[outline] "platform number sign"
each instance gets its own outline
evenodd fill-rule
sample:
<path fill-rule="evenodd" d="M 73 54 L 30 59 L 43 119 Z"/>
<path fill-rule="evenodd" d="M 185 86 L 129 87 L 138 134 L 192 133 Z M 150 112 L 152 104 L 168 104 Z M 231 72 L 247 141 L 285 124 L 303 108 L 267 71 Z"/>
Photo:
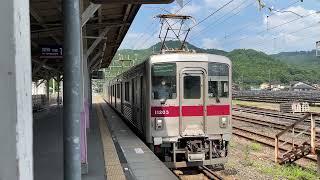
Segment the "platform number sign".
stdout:
<path fill-rule="evenodd" d="M 40 58 L 51 59 L 58 59 L 63 58 L 63 47 L 60 45 L 41 45 L 40 48 Z"/>

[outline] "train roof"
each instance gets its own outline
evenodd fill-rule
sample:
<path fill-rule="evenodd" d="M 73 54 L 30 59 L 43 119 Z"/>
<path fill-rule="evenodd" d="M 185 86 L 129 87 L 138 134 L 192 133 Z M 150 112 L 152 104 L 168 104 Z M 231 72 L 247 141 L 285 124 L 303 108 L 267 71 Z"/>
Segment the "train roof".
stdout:
<path fill-rule="evenodd" d="M 167 54 L 159 54 L 150 56 L 150 61 L 151 63 L 162 62 L 186 62 L 190 61 L 201 62 L 218 62 L 222 63 L 231 64 L 231 60 L 227 57 L 225 56 L 212 54 L 204 53 L 169 53 Z"/>
<path fill-rule="evenodd" d="M 137 71 L 142 68 L 143 64 L 147 63 L 170 62 L 214 62 L 225 63 L 229 65 L 231 65 L 231 61 L 228 57 L 220 55 L 211 54 L 205 53 L 189 53 L 183 52 L 185 53 L 173 53 L 159 54 L 151 55 L 149 58 L 142 62 L 134 66 L 122 73 L 113 78 L 110 82 L 116 81 L 124 76 L 124 74 L 131 74 L 135 71 Z"/>

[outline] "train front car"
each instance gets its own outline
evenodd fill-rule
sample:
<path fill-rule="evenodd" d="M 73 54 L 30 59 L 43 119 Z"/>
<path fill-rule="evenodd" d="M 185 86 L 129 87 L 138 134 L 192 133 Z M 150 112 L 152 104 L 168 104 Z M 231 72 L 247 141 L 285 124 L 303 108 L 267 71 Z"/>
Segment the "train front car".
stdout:
<path fill-rule="evenodd" d="M 146 133 L 147 142 L 149 142 L 154 151 L 165 163 L 168 167 L 173 168 L 206 165 L 216 165 L 223 164 L 227 161 L 228 147 L 228 143 L 231 137 L 231 81 L 231 62 L 227 57 L 208 54 L 186 53 L 174 53 L 151 56 L 147 64 L 149 71 L 148 72 L 150 89 L 149 94 L 150 100 L 148 105 L 150 118 L 150 131 Z"/>

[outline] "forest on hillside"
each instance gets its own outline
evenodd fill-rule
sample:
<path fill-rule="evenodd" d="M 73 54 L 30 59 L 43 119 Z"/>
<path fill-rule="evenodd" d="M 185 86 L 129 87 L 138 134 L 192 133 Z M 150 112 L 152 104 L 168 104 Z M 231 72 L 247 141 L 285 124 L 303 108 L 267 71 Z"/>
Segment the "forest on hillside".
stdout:
<path fill-rule="evenodd" d="M 205 49 L 199 48 L 191 44 L 187 43 L 187 48 L 197 51 L 195 52 L 223 55 L 228 57 L 232 60 L 233 66 L 233 79 L 234 83 L 243 85 L 244 86 L 257 86 L 264 82 L 269 82 L 269 80 L 275 83 L 289 84 L 292 81 L 301 81 L 313 84 L 314 83 L 320 83 L 320 59 L 317 61 L 316 57 L 310 53 L 301 53 L 293 57 L 294 53 L 281 53 L 274 55 L 269 55 L 265 53 L 251 49 L 239 49 L 228 52 L 216 49 Z M 137 50 L 127 49 L 118 50 L 118 51 L 111 65 L 111 68 L 107 69 L 107 77 L 112 77 L 133 65 L 143 61 L 148 57 L 156 52 L 159 52 L 160 47 L 160 43 L 157 43 L 149 48 Z M 178 47 L 179 43 L 175 41 L 170 41 L 165 44 L 170 48 L 174 48 Z M 123 61 L 123 59 L 132 60 L 135 62 Z"/>

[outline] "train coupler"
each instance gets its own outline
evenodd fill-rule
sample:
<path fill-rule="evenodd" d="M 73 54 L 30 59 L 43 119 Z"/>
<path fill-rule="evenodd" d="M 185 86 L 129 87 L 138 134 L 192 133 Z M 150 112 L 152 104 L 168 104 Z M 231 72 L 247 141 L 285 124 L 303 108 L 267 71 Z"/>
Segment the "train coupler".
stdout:
<path fill-rule="evenodd" d="M 205 159 L 205 150 L 203 146 L 202 141 L 198 140 L 192 140 L 194 141 L 189 141 L 187 142 L 185 155 L 188 162 L 200 161 L 204 161 Z"/>

